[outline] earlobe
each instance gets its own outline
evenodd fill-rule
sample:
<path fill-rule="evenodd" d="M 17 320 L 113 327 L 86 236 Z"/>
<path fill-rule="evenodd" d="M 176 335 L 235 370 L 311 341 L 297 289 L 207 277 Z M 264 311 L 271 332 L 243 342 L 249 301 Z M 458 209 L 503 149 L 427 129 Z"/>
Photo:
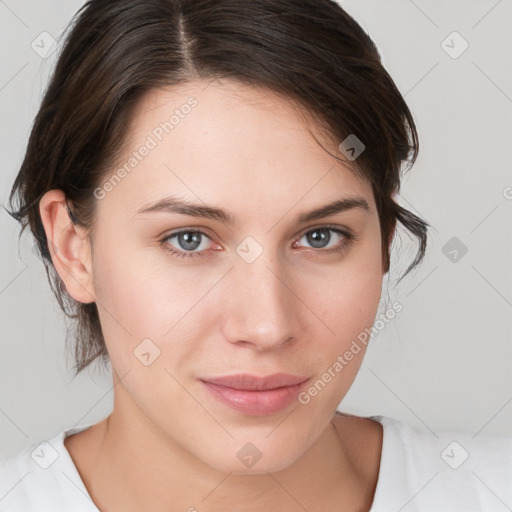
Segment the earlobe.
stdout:
<path fill-rule="evenodd" d="M 96 301 L 93 283 L 90 243 L 82 229 L 71 222 L 66 202 L 66 197 L 63 191 L 55 189 L 45 193 L 39 202 L 39 211 L 48 242 L 48 246 L 53 263 L 69 294 L 77 301 L 83 303 L 90 303 Z"/>

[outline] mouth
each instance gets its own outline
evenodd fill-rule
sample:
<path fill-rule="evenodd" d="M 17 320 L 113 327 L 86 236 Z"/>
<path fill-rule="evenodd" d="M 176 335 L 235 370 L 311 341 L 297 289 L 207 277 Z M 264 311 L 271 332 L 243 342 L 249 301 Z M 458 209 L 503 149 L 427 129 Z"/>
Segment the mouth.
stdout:
<path fill-rule="evenodd" d="M 281 373 L 277 373 L 264 377 L 247 374 L 241 374 L 200 379 L 201 384 L 212 396 L 225 405 L 247 415 L 256 416 L 263 416 L 273 414 L 284 409 L 293 403 L 302 389 L 310 379 L 309 377 L 297 376 Z"/>

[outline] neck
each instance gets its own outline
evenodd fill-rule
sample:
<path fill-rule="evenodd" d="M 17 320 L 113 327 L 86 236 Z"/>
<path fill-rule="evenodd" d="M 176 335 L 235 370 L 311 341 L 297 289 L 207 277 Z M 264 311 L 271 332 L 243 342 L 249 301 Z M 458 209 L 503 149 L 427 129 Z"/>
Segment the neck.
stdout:
<path fill-rule="evenodd" d="M 93 500 L 101 510 L 181 510 L 185 511 L 222 510 L 321 510 L 342 509 L 353 510 L 365 503 L 368 509 L 371 504 L 375 482 L 369 484 L 367 476 L 358 469 L 358 462 L 354 460 L 353 437 L 343 435 L 343 428 L 330 423 L 325 427 L 317 441 L 287 468 L 278 472 L 246 475 L 221 472 L 206 464 L 176 443 L 144 416 L 132 401 L 120 400 L 110 416 L 90 429 L 87 455 L 78 468 Z M 336 421 L 341 424 L 343 417 L 336 417 Z"/>

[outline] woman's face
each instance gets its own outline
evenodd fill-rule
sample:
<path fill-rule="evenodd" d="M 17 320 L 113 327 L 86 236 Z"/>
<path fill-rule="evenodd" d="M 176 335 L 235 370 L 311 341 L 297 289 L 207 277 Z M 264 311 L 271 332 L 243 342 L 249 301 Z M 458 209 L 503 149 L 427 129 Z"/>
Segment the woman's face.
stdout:
<path fill-rule="evenodd" d="M 371 187 L 326 153 L 314 139 L 291 104 L 271 93 L 232 82 L 192 82 L 183 87 L 152 91 L 139 105 L 129 131 L 129 139 L 116 168 L 104 178 L 111 183 L 96 190 L 97 214 L 91 254 L 92 283 L 113 371 L 123 380 L 115 386 L 115 408 L 125 412 L 125 421 L 144 419 L 165 441 L 183 448 L 204 462 L 223 471 L 254 473 L 283 469 L 295 461 L 319 437 L 354 380 L 364 353 L 364 347 L 349 360 L 343 357 L 359 333 L 372 326 L 380 298 L 383 273 L 379 221 Z M 331 209 L 322 215 L 302 219 L 310 212 L 350 198 L 356 200 L 349 209 Z M 340 151 L 316 130 L 314 135 L 334 153 Z M 262 382 L 256 378 L 285 374 Z M 168 201 L 168 208 L 150 208 Z"/>

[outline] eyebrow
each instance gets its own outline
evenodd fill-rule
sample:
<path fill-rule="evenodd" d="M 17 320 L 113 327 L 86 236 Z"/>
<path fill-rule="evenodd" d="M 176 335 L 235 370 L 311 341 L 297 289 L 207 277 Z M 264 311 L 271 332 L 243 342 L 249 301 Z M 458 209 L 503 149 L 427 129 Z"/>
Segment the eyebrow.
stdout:
<path fill-rule="evenodd" d="M 171 196 L 143 206 L 137 211 L 136 216 L 148 213 L 159 213 L 180 214 L 219 221 L 231 225 L 238 224 L 239 220 L 237 217 L 228 212 L 218 208 L 201 204 L 195 204 L 176 197 Z M 304 223 L 324 218 L 325 217 L 346 211 L 356 209 L 361 209 L 369 213 L 370 209 L 367 201 L 362 197 L 353 196 L 341 199 L 303 213 L 297 217 L 297 223 Z"/>

